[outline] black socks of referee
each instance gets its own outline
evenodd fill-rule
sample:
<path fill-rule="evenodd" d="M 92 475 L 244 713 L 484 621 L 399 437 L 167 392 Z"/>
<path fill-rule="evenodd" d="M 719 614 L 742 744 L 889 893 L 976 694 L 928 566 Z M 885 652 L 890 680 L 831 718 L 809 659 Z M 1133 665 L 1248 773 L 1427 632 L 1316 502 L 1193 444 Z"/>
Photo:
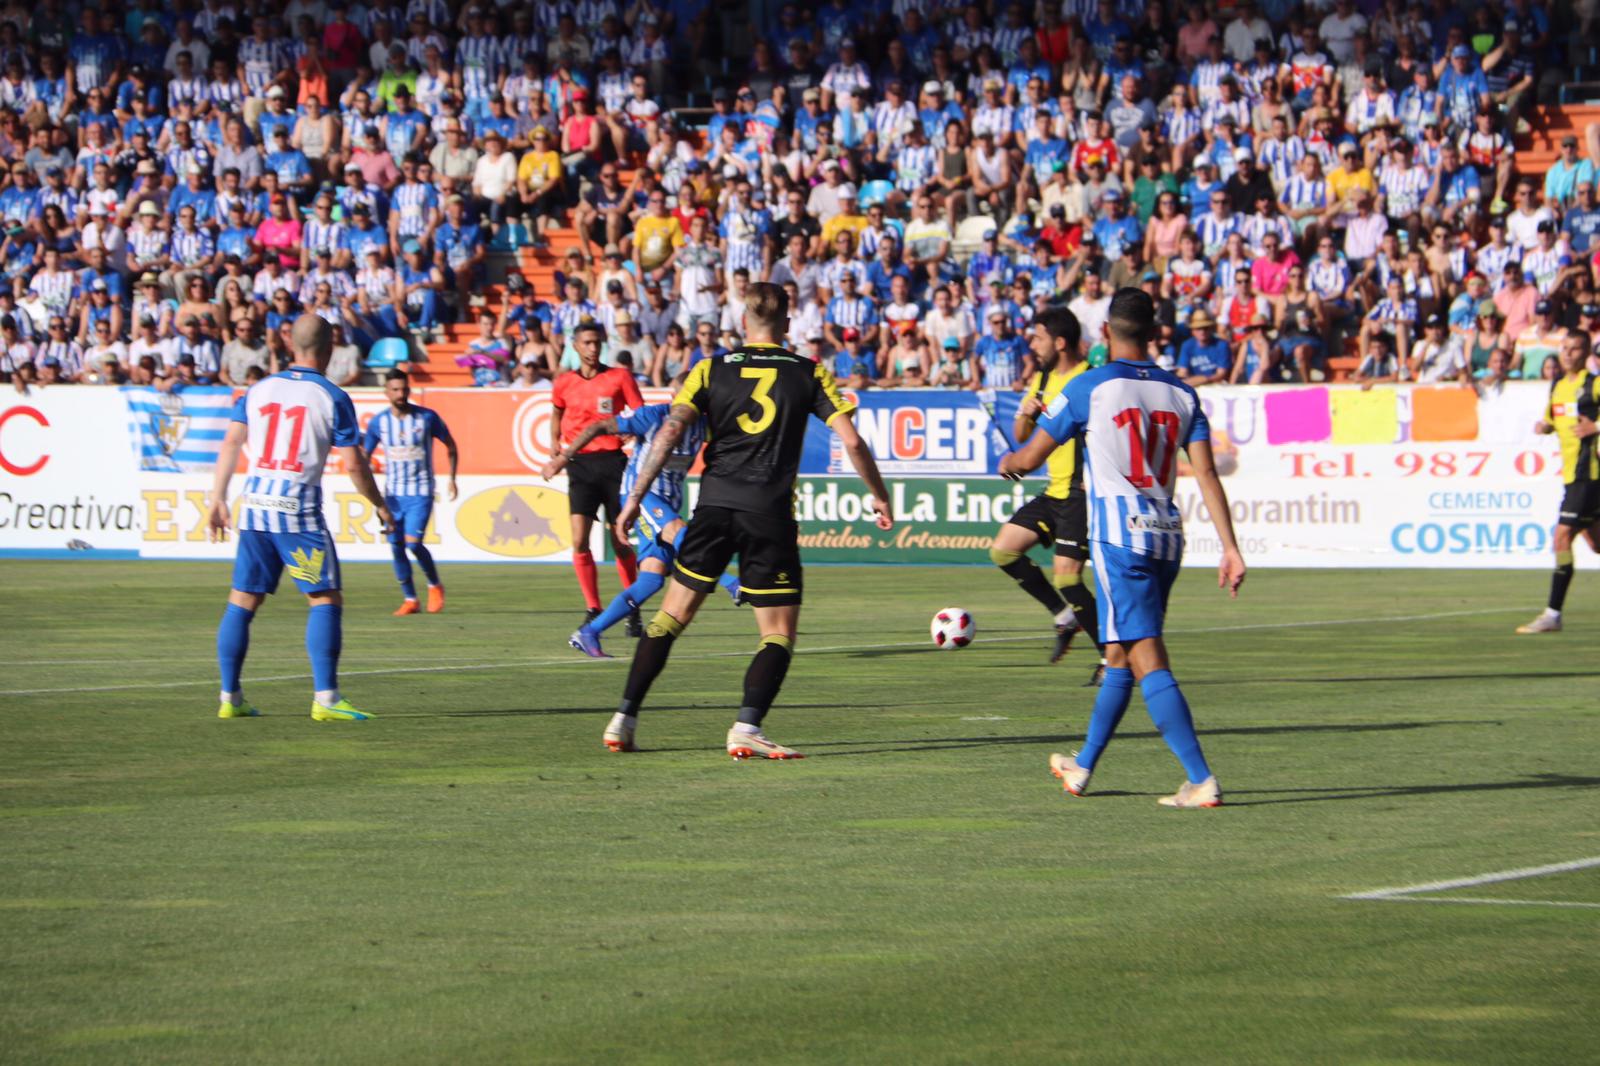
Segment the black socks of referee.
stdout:
<path fill-rule="evenodd" d="M 664 667 L 676 638 L 686 628 L 684 623 L 661 611 L 657 613 L 647 626 L 644 637 L 639 640 L 618 710 L 623 715 L 636 716 L 649 689 Z"/>
<path fill-rule="evenodd" d="M 1557 564 L 1552 576 L 1551 590 L 1548 605 L 1550 610 L 1558 613 L 1562 610 L 1567 592 L 1574 575 L 1574 553 L 1569 550 L 1556 553 Z"/>
<path fill-rule="evenodd" d="M 1009 576 L 1029 595 L 1041 604 L 1053 616 L 1059 614 L 1067 605 L 1040 569 L 1027 554 L 998 548 L 991 548 L 989 553 L 992 561 Z"/>
<path fill-rule="evenodd" d="M 760 646 L 745 675 L 743 701 L 737 719 L 739 723 L 759 727 L 781 688 L 792 658 L 793 642 L 789 637 L 777 634 L 762 636 Z"/>

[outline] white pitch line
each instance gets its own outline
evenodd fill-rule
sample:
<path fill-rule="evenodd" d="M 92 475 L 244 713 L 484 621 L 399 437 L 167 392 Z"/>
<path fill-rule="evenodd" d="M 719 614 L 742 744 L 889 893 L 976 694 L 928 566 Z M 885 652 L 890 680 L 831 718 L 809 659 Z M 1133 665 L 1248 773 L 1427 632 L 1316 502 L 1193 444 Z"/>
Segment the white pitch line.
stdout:
<path fill-rule="evenodd" d="M 1168 635 L 1186 635 L 1248 631 L 1428 621 L 1449 618 L 1511 613 L 1522 608 L 1492 608 L 1396 616 L 1265 623 L 1169 630 Z M 418 666 L 363 670 L 340 670 L 341 676 L 362 676 L 486 671 L 524 667 L 567 668 L 597 666 L 597 661 L 570 657 L 558 659 L 527 659 L 488 663 Z M 114 685 L 0 690 L 0 696 L 22 696 L 167 689 L 214 686 L 214 679 L 164 682 L 145 682 Z M 818 654 L 920 648 L 930 652 L 939 651 L 925 640 L 920 641 L 837 645 L 796 649 L 798 653 Z M 733 657 L 747 657 L 749 652 L 742 651 L 673 656 L 673 662 L 710 660 Z M 978 638 L 972 643 L 1038 642 L 1046 638 L 1036 635 Z M 252 683 L 300 680 L 308 678 L 308 673 L 249 677 Z M 612 662 L 628 663 L 626 657 Z"/>
<path fill-rule="evenodd" d="M 1456 897 L 1402 896 L 1388 896 L 1386 897 L 1373 897 L 1374 901 L 1406 903 L 1534 906 L 1586 909 L 1600 909 L 1600 903 L 1586 902 Z"/>
<path fill-rule="evenodd" d="M 1533 878 L 1600 867 L 1600 856 L 1540 866 L 1500 871 L 1462 878 L 1380 889 L 1344 895 L 1338 898 L 1353 900 L 1382 900 L 1403 899 L 1425 893 L 1434 893 L 1510 881 Z"/>

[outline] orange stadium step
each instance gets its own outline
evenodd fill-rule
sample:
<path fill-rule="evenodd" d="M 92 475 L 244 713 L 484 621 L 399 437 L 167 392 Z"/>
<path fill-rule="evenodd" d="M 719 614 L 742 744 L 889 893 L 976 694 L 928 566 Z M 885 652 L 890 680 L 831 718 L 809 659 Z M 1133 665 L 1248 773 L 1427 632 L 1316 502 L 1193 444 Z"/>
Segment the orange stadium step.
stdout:
<path fill-rule="evenodd" d="M 1328 357 L 1327 363 L 1330 381 L 1336 383 L 1347 382 L 1359 367 L 1360 359 L 1356 356 L 1345 355 Z"/>
<path fill-rule="evenodd" d="M 472 387 L 472 378 L 470 369 L 455 366 L 453 363 L 430 362 L 414 363 L 411 376 L 414 385 L 439 388 Z"/>

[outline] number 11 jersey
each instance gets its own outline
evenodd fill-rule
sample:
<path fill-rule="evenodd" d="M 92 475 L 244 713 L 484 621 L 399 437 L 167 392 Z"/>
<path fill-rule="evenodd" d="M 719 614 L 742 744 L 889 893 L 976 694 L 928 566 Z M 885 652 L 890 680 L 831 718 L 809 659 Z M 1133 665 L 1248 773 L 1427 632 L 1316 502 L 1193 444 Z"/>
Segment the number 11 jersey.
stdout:
<path fill-rule="evenodd" d="M 347 394 L 314 369 L 297 366 L 255 384 L 236 401 L 231 420 L 247 425 L 248 474 L 240 504 L 239 529 L 275 533 L 324 532 L 321 481 L 330 448 L 356 446 L 359 438 L 355 407 Z"/>
<path fill-rule="evenodd" d="M 1084 433 L 1090 540 L 1160 559 L 1177 560 L 1183 555 L 1182 517 L 1174 501 L 1178 451 L 1195 441 L 1210 441 L 1209 426 L 1194 388 L 1151 362 L 1116 360 L 1078 376 L 1046 409 L 1037 426 L 1059 443 L 1069 442 L 1079 433 Z"/>

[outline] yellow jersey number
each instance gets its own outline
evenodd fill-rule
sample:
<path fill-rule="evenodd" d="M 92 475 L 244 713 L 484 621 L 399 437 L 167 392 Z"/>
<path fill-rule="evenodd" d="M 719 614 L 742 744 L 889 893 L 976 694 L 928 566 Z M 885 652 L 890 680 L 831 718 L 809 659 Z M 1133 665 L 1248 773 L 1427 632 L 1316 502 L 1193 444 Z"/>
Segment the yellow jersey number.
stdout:
<path fill-rule="evenodd" d="M 770 394 L 777 380 L 778 371 L 775 367 L 760 368 L 744 367 L 740 372 L 742 378 L 753 379 L 756 383 L 750 398 L 760 409 L 760 416 L 752 418 L 749 414 L 740 414 L 736 420 L 737 425 L 749 435 L 758 435 L 770 427 L 776 417 L 777 406 Z"/>

